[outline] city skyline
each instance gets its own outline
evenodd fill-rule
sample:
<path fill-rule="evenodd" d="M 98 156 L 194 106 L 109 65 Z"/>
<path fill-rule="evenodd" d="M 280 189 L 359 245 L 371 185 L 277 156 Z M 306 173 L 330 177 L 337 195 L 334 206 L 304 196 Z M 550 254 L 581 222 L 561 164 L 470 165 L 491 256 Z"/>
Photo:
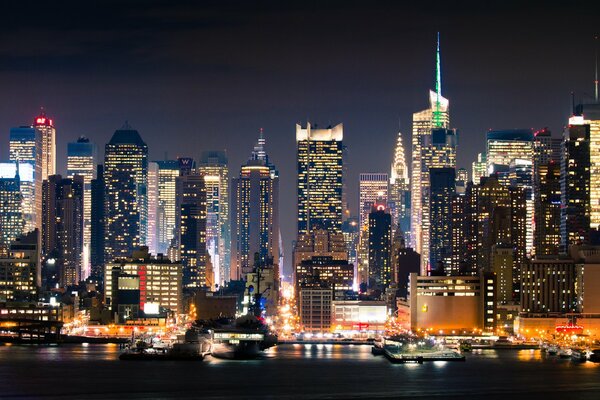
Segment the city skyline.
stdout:
<path fill-rule="evenodd" d="M 293 124 L 308 120 L 321 126 L 342 122 L 349 151 L 348 198 L 353 210 L 357 208 L 358 176 L 360 172 L 386 172 L 394 154 L 381 155 L 379 149 L 394 146 L 400 119 L 408 160 L 411 114 L 427 106 L 426 91 L 434 88 L 435 34 L 441 32 L 444 94 L 452 99 L 452 126 L 458 128 L 461 138 L 457 166 L 468 169 L 484 146 L 487 129 L 548 127 L 557 138 L 570 112 L 570 92 L 575 91 L 577 100 L 592 99 L 594 72 L 593 24 L 586 24 L 592 13 L 581 15 L 575 9 L 564 11 L 547 4 L 543 9 L 506 3 L 494 14 L 475 4 L 469 8 L 468 26 L 458 28 L 467 18 L 462 7 L 443 6 L 431 14 L 412 6 L 383 3 L 380 8 L 363 10 L 358 2 L 347 5 L 335 1 L 321 11 L 324 16 L 344 15 L 343 22 L 333 17 L 320 35 L 331 38 L 326 46 L 314 34 L 298 35 L 299 19 L 312 17 L 310 5 L 283 6 L 273 11 L 248 9 L 231 13 L 219 7 L 156 4 L 147 14 L 136 14 L 127 4 L 115 9 L 92 9 L 67 3 L 51 10 L 37 8 L 27 12 L 39 32 L 53 33 L 33 42 L 28 36 L 20 37 L 10 30 L 14 23 L 8 20 L 2 29 L 23 48 L 5 59 L 5 72 L 1 79 L 7 95 L 0 103 L 0 143 L 6 143 L 9 128 L 26 123 L 44 106 L 57 127 L 58 173 L 66 175 L 65 146 L 83 133 L 99 146 L 127 119 L 149 145 L 149 160 L 186 156 L 198 158 L 202 150 L 226 150 L 232 167 L 242 164 L 259 128 L 263 127 L 273 149 L 272 159 L 281 171 L 282 234 L 287 256 L 296 231 L 293 219 L 284 216 L 295 214 L 295 201 L 289 195 L 295 185 L 293 163 L 283 162 L 294 156 Z M 531 11 L 549 26 L 570 16 L 580 21 L 567 32 L 538 32 L 537 24 L 527 22 Z M 53 16 L 55 22 L 82 32 L 81 40 L 90 39 L 92 47 L 55 30 L 48 16 Z M 322 62 L 305 68 L 296 58 L 307 51 Z M 149 22 L 159 26 L 137 32 L 123 23 L 132 18 L 142 27 Z M 164 10 L 186 28 L 169 26 L 157 14 Z M 117 28 L 113 33 L 100 27 L 90 18 L 105 18 Z M 493 30 L 509 21 L 519 28 L 498 35 Z M 80 11 L 80 19 L 65 21 L 64 8 L 74 7 L 67 15 Z M 194 40 L 212 32 L 214 44 Z M 169 46 L 189 37 L 191 47 Z M 578 63 L 568 62 L 564 54 L 578 54 Z M 6 146 L 1 145 L 0 158 L 7 159 Z M 24 12 L 20 5 L 13 5 L 15 13 Z M 279 58 L 270 54 L 276 48 L 281 50 Z M 190 21 L 179 16 L 190 10 Z M 325 92 L 317 99 L 312 94 L 316 90 Z M 238 44 L 229 39 L 249 37 Z M 50 62 L 29 63 L 42 57 Z M 282 29 L 279 38 L 269 33 Z M 362 26 L 356 34 L 351 33 L 355 26 Z M 454 21 L 447 24 L 446 15 Z"/>

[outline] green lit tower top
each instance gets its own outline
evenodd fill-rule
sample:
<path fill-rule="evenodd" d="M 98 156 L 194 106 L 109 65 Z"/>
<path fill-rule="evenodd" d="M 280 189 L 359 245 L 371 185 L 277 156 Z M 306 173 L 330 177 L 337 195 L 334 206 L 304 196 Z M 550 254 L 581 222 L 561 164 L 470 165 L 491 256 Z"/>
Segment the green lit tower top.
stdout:
<path fill-rule="evenodd" d="M 436 79 L 435 86 L 436 98 L 433 111 L 433 124 L 435 128 L 440 128 L 444 126 L 442 115 L 442 110 L 440 98 L 441 98 L 441 73 L 440 50 L 440 36 L 438 31 L 437 36 L 436 63 Z"/>

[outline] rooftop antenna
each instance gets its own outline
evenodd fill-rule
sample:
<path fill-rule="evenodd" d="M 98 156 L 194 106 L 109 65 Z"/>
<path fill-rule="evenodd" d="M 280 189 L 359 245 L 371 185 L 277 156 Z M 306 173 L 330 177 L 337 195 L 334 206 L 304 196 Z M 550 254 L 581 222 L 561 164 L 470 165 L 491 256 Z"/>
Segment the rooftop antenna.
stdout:
<path fill-rule="evenodd" d="M 572 112 L 573 116 L 574 115 L 576 114 L 575 101 L 575 95 L 573 91 L 571 93 L 572 110 Z"/>

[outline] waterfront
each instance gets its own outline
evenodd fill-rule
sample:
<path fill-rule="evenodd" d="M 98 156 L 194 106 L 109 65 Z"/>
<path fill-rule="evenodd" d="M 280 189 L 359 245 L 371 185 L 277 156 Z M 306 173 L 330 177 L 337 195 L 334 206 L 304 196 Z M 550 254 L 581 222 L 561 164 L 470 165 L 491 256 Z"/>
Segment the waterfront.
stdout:
<path fill-rule="evenodd" d="M 55 347 L 0 346 L 0 398 L 57 398 L 66 399 L 133 398 L 198 398 L 209 399 L 232 398 L 298 398 L 303 399 L 326 398 L 396 398 L 400 397 L 443 398 L 468 396 L 472 398 L 527 398 L 596 399 L 600 390 L 600 365 L 588 362 L 583 364 L 544 355 L 538 350 L 485 350 L 467 354 L 467 363 L 434 362 L 422 364 L 392 365 L 385 358 L 371 356 L 370 346 L 297 344 L 279 346 L 269 351 L 263 359 L 248 361 L 228 361 L 207 357 L 203 362 L 125 362 L 117 360 L 119 350 L 117 345 L 66 345 Z"/>

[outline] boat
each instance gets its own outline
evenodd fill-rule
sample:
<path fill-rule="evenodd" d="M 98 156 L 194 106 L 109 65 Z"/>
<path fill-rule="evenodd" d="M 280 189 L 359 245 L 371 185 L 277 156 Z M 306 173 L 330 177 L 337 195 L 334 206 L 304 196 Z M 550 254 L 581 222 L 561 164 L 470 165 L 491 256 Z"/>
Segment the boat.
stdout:
<path fill-rule="evenodd" d="M 571 356 L 572 352 L 570 348 L 567 348 L 561 347 L 558 351 L 557 355 L 558 353 L 559 358 L 571 358 Z"/>
<path fill-rule="evenodd" d="M 399 335 L 391 338 L 386 338 L 384 342 L 384 355 L 391 363 L 409 363 L 414 362 L 420 364 L 427 361 L 466 361 L 465 356 L 461 354 L 456 350 L 447 347 L 431 338 L 420 338 L 404 335 Z"/>
<path fill-rule="evenodd" d="M 384 355 L 384 339 L 380 337 L 376 338 L 371 349 L 372 354 L 375 355 Z"/>
<path fill-rule="evenodd" d="M 559 350 L 557 346 L 553 345 L 549 345 L 547 348 L 547 353 L 550 355 L 555 355 L 557 354 Z"/>
<path fill-rule="evenodd" d="M 571 359 L 574 361 L 579 362 L 583 362 L 587 361 L 588 356 L 587 354 L 587 350 L 583 348 L 572 348 L 571 351 Z"/>
<path fill-rule="evenodd" d="M 212 348 L 211 355 L 218 358 L 235 359 L 249 359 L 261 356 L 266 349 L 277 345 L 277 335 L 271 331 L 261 319 L 249 314 L 244 316 L 237 318 L 233 324 L 215 328 L 212 337 Z"/>
<path fill-rule="evenodd" d="M 126 347 L 124 351 L 119 355 L 119 359 L 129 361 L 180 360 L 201 361 L 208 352 L 209 354 L 211 345 L 208 337 L 190 328 L 184 335 L 178 336 L 176 341 L 172 343 L 164 342 L 160 341 L 155 343 L 141 339 L 133 340 Z"/>
<path fill-rule="evenodd" d="M 589 354 L 589 361 L 594 362 L 600 362 L 600 349 L 594 349 L 591 352 L 590 356 Z"/>
<path fill-rule="evenodd" d="M 461 341 L 459 344 L 459 350 L 462 352 L 471 352 L 473 347 L 470 341 Z"/>

